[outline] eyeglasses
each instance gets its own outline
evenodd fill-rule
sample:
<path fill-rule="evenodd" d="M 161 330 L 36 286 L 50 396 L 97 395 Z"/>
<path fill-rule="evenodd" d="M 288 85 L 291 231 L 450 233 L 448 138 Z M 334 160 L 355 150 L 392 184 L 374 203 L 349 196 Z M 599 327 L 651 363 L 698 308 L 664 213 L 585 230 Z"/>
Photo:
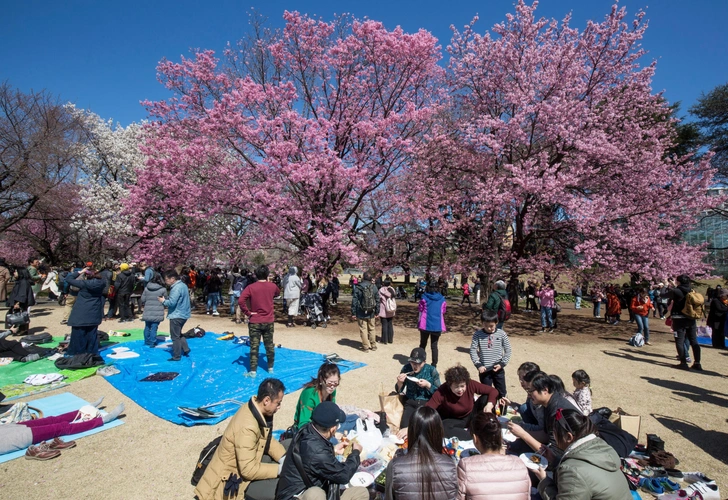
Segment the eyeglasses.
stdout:
<path fill-rule="evenodd" d="M 563 414 L 563 410 L 559 407 L 556 412 L 555 418 L 558 423 L 568 432 L 572 434 L 574 434 L 574 433 L 569 424 L 565 418 Z"/>
<path fill-rule="evenodd" d="M 339 381 L 331 382 L 326 381 L 325 384 L 326 386 L 331 387 L 338 387 L 340 383 Z"/>

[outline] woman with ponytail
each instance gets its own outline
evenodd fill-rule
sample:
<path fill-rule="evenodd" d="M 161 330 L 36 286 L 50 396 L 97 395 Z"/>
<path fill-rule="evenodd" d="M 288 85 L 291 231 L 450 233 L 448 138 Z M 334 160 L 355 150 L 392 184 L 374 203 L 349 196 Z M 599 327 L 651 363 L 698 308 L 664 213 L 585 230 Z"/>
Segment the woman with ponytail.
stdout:
<path fill-rule="evenodd" d="M 500 423 L 494 414 L 481 412 L 473 414 L 469 428 L 476 447 L 480 455 L 473 456 L 461 459 L 457 469 L 459 493 L 458 500 L 526 500 L 530 498 L 531 481 L 525 464 L 516 456 L 505 454 Z"/>

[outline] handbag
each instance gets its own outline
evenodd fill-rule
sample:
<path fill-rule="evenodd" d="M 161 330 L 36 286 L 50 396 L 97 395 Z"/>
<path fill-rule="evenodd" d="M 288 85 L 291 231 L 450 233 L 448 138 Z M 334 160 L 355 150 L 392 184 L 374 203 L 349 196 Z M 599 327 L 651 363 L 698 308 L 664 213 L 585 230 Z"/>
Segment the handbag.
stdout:
<path fill-rule="evenodd" d="M 13 310 L 8 312 L 5 319 L 6 325 L 13 326 L 18 326 L 25 325 L 30 323 L 30 319 L 28 311 Z"/>
<path fill-rule="evenodd" d="M 115 285 L 111 284 L 109 287 L 106 295 L 108 299 L 114 299 L 116 295 L 116 290 Z"/>
<path fill-rule="evenodd" d="M 399 430 L 399 426 L 404 412 L 404 407 L 400 395 L 394 392 L 389 394 L 385 394 L 382 387 L 379 397 L 381 411 L 386 415 L 386 420 L 391 432 L 395 433 Z"/>
<path fill-rule="evenodd" d="M 712 338 L 712 329 L 710 326 L 704 325 L 700 325 L 702 326 L 697 327 L 697 337 L 701 337 Z"/>
<path fill-rule="evenodd" d="M 43 418 L 43 413 L 39 410 L 28 405 L 28 403 L 16 403 L 8 410 L 0 415 L 0 424 L 20 423 L 38 418 Z"/>

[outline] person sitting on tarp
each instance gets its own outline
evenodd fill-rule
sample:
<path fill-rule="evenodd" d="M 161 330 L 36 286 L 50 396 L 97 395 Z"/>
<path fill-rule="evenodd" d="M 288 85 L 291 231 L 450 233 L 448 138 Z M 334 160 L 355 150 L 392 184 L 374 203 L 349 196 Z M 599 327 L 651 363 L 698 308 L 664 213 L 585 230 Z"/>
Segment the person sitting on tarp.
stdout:
<path fill-rule="evenodd" d="M 257 395 L 238 410 L 229 423 L 215 452 L 213 457 L 194 491 L 196 497 L 200 500 L 243 498 L 251 500 L 273 500 L 286 449 L 279 441 L 272 439 L 273 417 L 280 407 L 285 391 L 284 385 L 279 379 L 267 378 L 259 385 Z"/>
<path fill-rule="evenodd" d="M 426 350 L 418 347 L 412 350 L 409 359 L 409 363 L 405 364 L 397 378 L 395 388 L 398 394 L 403 395 L 405 399 L 403 413 L 399 424 L 400 428 L 397 437 L 404 439 L 407 435 L 410 418 L 418 408 L 425 405 L 441 385 L 439 373 L 435 367 L 426 363 Z"/>

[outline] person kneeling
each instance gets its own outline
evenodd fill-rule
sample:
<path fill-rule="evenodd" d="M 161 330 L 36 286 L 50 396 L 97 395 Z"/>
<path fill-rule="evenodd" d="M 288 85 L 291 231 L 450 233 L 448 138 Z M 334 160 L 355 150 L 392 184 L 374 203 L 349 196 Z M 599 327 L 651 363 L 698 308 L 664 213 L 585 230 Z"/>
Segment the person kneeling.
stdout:
<path fill-rule="evenodd" d="M 244 498 L 253 500 L 274 499 L 277 483 L 286 451 L 283 445 L 271 437 L 273 426 L 273 416 L 278 410 L 284 395 L 285 387 L 279 379 L 269 378 L 262 381 L 258 389 L 257 397 L 251 398 L 247 405 L 242 406 L 232 418 L 226 429 L 210 463 L 195 489 L 195 494 L 199 500 L 223 499 L 227 484 L 239 483 L 232 488 L 236 493 L 228 495 L 224 498 Z"/>
<path fill-rule="evenodd" d="M 352 445 L 352 451 L 344 463 L 339 462 L 335 455 L 344 453 L 345 443 L 340 443 L 335 447 L 330 441 L 337 429 L 338 425 L 346 420 L 346 414 L 332 401 L 323 401 L 313 409 L 310 423 L 301 428 L 294 438 L 284 463 L 276 494 L 276 500 L 326 500 L 328 490 L 350 482 L 360 464 L 360 453 L 363 449 L 356 441 Z M 350 487 L 341 494 L 341 500 L 369 500 L 368 489 L 361 487 Z"/>

